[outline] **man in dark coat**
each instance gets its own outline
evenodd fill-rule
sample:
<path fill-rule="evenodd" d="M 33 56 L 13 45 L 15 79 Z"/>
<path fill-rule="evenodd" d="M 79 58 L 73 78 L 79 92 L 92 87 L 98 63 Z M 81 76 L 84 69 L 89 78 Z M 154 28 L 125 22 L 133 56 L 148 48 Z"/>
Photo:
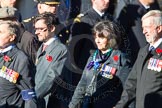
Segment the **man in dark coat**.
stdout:
<path fill-rule="evenodd" d="M 21 24 L 18 20 L 17 15 L 19 15 L 19 13 L 16 8 L 10 7 L 2 7 L 4 8 L 0 8 L 0 20 L 3 21 L 9 20 L 12 21 L 16 21 L 18 24 L 19 22 L 20 32 L 19 34 L 21 35 L 17 38 L 18 42 L 16 43 L 18 47 L 18 48 L 25 52 L 25 53 L 30 59 L 33 63 L 34 65 L 36 57 L 36 53 L 38 49 L 38 42 L 35 36 L 29 32 L 24 29 L 21 25 Z"/>
<path fill-rule="evenodd" d="M 117 16 L 117 19 L 124 28 L 126 32 L 126 33 L 128 36 L 128 38 L 130 42 L 130 48 L 129 48 L 131 51 L 132 61 L 133 65 L 135 61 L 136 60 L 139 49 L 143 47 L 147 44 L 146 40 L 142 32 L 142 30 L 141 17 L 150 10 L 159 9 L 159 7 L 156 1 L 157 0 L 133 0 L 123 8 L 119 16 L 118 18 Z"/>
<path fill-rule="evenodd" d="M 67 58 L 67 50 L 65 46 L 66 45 L 63 45 L 57 37 L 55 33 L 56 25 L 59 23 L 56 16 L 54 14 L 45 12 L 46 13 L 40 14 L 34 18 L 33 22 L 35 30 L 35 33 L 38 37 L 39 41 L 43 42 L 39 49 L 37 53 L 36 68 L 37 71 L 35 77 L 35 82 L 36 84 L 35 89 L 38 99 L 43 100 L 45 100 L 46 108 L 53 108 L 54 106 L 59 108 L 56 104 L 56 100 L 58 101 L 57 97 L 54 94 L 55 91 L 57 87 L 55 81 L 58 77 L 59 79 L 61 75 L 62 74 L 64 65 Z"/>
<path fill-rule="evenodd" d="M 0 21 L 0 37 L 1 35 L 0 42 L 0 108 L 38 108 L 37 104 L 36 95 L 34 89 L 34 79 L 32 75 L 33 72 L 34 74 L 32 65 L 33 66 L 27 56 L 19 49 L 17 47 L 15 43 L 17 42 L 17 38 L 19 35 L 19 26 L 15 23 L 17 22 L 5 21 Z"/>
<path fill-rule="evenodd" d="M 128 104 L 130 103 L 132 99 L 136 98 L 136 108 L 161 108 L 162 104 L 162 12 L 158 10 L 151 10 L 142 17 L 142 22 L 143 32 L 145 36 L 146 40 L 149 44 L 148 44 L 144 47 L 140 49 L 137 59 L 133 67 L 132 71 L 131 71 L 125 84 L 124 91 L 123 91 L 121 99 L 116 106 L 116 108 L 127 108 Z"/>

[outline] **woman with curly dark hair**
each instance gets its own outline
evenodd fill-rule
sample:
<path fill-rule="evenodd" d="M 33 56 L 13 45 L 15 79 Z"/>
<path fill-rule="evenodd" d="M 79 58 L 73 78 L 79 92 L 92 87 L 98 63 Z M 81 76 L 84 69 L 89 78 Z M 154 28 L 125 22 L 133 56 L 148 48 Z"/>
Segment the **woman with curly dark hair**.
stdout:
<path fill-rule="evenodd" d="M 95 25 L 93 29 L 94 39 L 97 46 L 97 50 L 90 56 L 88 60 L 82 75 L 82 77 L 79 83 L 78 84 L 71 101 L 69 105 L 69 108 L 78 108 L 82 107 L 87 108 L 99 108 L 102 104 L 102 108 L 111 108 L 117 103 L 120 98 L 123 88 L 124 83 L 129 73 L 130 69 L 130 62 L 128 57 L 127 59 L 127 55 L 120 51 L 118 47 L 119 47 L 120 43 L 120 36 L 118 36 L 120 31 L 118 31 L 116 23 L 109 21 L 101 21 Z M 89 104 L 84 104 L 87 103 Z"/>

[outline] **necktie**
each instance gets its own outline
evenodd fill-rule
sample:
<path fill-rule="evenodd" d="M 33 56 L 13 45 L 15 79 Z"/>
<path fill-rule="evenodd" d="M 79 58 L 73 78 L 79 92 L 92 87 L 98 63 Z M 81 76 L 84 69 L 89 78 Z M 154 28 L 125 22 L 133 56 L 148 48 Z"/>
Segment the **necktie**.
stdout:
<path fill-rule="evenodd" d="M 48 45 L 43 44 L 42 51 L 43 53 L 45 50 Z"/>
<path fill-rule="evenodd" d="M 145 9 L 148 11 L 146 12 L 150 11 L 150 8 Z"/>
<path fill-rule="evenodd" d="M 101 19 L 105 20 L 103 19 L 105 19 L 105 15 L 103 14 L 102 13 Z"/>
<path fill-rule="evenodd" d="M 155 49 L 153 46 L 150 46 L 149 49 L 149 51 L 151 51 Z"/>

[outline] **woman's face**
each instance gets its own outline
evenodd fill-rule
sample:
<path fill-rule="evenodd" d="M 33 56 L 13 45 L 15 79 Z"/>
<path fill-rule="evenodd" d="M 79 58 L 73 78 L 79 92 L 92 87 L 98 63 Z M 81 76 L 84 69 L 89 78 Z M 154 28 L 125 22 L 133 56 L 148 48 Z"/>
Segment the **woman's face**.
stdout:
<path fill-rule="evenodd" d="M 108 49 L 108 39 L 105 37 L 100 37 L 97 35 L 95 35 L 94 40 L 95 38 L 95 42 L 96 44 L 98 49 L 102 52 L 109 50 Z"/>

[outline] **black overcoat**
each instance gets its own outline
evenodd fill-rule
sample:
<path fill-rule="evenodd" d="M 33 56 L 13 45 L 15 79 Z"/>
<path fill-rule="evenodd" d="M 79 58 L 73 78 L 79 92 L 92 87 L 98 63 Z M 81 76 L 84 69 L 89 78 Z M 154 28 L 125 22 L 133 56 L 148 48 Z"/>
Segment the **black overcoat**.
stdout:
<path fill-rule="evenodd" d="M 129 75 L 124 89 L 125 89 L 122 95 L 121 100 L 117 105 L 116 108 L 127 108 L 127 106 L 132 99 L 135 98 L 136 98 L 136 108 L 161 108 L 162 104 L 162 75 L 161 66 L 162 54 L 161 50 L 162 48 L 162 44 L 160 44 L 156 49 L 150 52 L 148 51 L 149 47 L 149 45 L 146 46 L 139 51 L 138 57 L 132 70 Z M 159 68 L 160 70 L 157 69 Z"/>

